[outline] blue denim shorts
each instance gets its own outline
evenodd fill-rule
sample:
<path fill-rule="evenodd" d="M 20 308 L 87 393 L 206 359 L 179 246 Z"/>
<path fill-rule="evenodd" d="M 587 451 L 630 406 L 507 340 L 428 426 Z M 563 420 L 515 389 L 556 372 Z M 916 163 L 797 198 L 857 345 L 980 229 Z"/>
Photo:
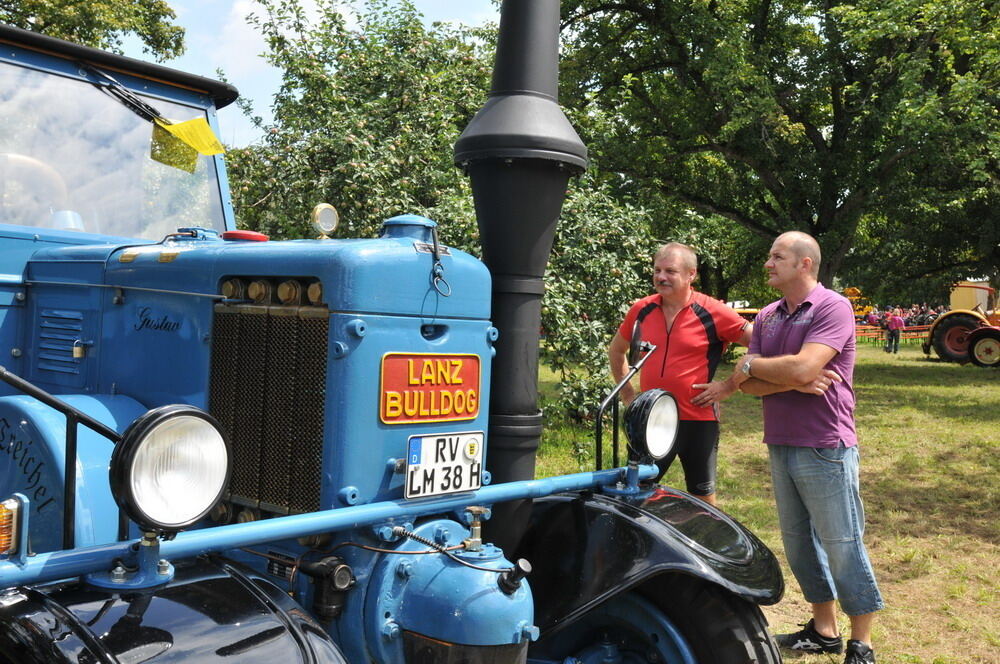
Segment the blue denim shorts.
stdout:
<path fill-rule="evenodd" d="M 808 603 L 821 603 L 839 599 L 842 609 L 849 615 L 862 615 L 882 609 L 884 605 L 863 541 L 864 513 L 859 488 L 859 455 L 857 447 L 844 447 L 842 442 L 838 448 L 822 448 L 769 445 L 771 473 L 784 547 L 789 564 Z"/>

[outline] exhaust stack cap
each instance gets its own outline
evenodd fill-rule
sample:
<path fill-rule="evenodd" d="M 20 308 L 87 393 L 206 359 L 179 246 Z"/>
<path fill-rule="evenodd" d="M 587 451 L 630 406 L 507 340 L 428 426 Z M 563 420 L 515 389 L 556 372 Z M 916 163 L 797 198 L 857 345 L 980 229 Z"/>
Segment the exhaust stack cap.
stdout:
<path fill-rule="evenodd" d="M 558 161 L 568 164 L 576 171 L 583 171 L 587 165 L 587 150 L 558 105 L 554 100 L 528 93 L 492 95 L 469 124 L 455 145 L 455 163 L 461 166 L 478 160 L 495 159 L 532 158 Z"/>
<path fill-rule="evenodd" d="M 479 160 L 529 158 L 558 161 L 569 165 L 574 172 L 581 172 L 587 167 L 587 150 L 558 105 L 558 68 L 559 2 L 531 0 L 505 0 L 502 9 L 496 58 L 489 100 L 466 128 L 454 147 L 455 162 L 462 167 Z"/>

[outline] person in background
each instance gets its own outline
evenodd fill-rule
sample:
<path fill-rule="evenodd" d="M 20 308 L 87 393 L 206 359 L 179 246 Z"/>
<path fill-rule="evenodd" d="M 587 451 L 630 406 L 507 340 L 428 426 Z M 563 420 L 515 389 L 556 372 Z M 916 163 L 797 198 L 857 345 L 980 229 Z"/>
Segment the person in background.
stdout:
<path fill-rule="evenodd" d="M 652 280 L 655 293 L 632 304 L 608 350 L 611 373 L 616 381 L 620 381 L 628 370 L 628 354 L 634 326 L 639 325 L 642 340 L 652 343 L 657 348 L 639 372 L 640 390 L 660 388 L 671 392 L 677 400 L 680 420 L 676 444 L 670 454 L 657 462 L 659 469 L 658 482 L 678 455 L 683 466 L 687 491 L 712 505 L 716 504 L 716 465 L 719 436 L 718 404 L 737 390 L 731 378 L 725 381 L 713 381 L 714 374 L 728 343 L 748 344 L 754 326 L 721 301 L 695 291 L 692 285 L 697 275 L 697 256 L 691 247 L 678 243 L 668 243 L 659 248 L 654 257 Z M 627 406 L 637 393 L 631 384 L 626 384 L 619 395 Z"/>
<path fill-rule="evenodd" d="M 769 285 L 778 289 L 784 297 L 761 310 L 757 317 L 749 351 L 739 362 L 734 376 L 742 392 L 763 397 L 764 441 L 768 448 L 774 494 L 785 551 L 791 569 L 811 607 L 813 616 L 799 631 L 775 637 L 781 647 L 797 652 L 840 653 L 845 648 L 837 626 L 836 600 L 850 619 L 851 631 L 844 664 L 875 664 L 870 634 L 875 613 L 884 606 L 863 541 L 865 519 L 860 494 L 858 441 L 855 427 L 853 378 L 856 349 L 853 310 L 848 300 L 818 283 L 821 252 L 816 240 L 805 233 L 791 232 L 780 235 L 773 244 L 766 265 Z"/>
<path fill-rule="evenodd" d="M 898 308 L 891 312 L 887 322 L 886 333 L 886 344 L 884 349 L 886 353 L 898 354 L 901 331 L 906 325 Z"/>

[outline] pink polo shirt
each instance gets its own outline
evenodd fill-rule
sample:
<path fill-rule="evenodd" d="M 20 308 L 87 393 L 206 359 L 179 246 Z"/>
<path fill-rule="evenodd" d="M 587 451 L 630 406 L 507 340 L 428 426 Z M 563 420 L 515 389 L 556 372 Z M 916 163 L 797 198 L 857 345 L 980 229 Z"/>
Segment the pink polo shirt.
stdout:
<path fill-rule="evenodd" d="M 749 352 L 766 356 L 795 355 L 806 342 L 824 343 L 838 352 L 825 368 L 835 370 L 844 382 L 834 382 L 822 396 L 793 391 L 782 392 L 762 397 L 764 417 L 764 442 L 769 444 L 824 448 L 837 447 L 841 440 L 848 448 L 857 444 L 854 416 L 855 398 L 853 387 L 853 374 L 856 350 L 853 308 L 846 298 L 818 284 L 794 312 L 789 314 L 784 298 L 768 305 L 756 317 Z"/>

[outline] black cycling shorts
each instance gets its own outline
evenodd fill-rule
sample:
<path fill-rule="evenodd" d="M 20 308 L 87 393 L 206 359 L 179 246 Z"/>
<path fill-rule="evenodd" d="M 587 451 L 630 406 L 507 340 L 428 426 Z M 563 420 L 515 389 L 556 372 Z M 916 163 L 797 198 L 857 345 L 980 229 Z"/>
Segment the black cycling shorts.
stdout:
<path fill-rule="evenodd" d="M 676 441 L 671 453 L 656 462 L 660 470 L 656 482 L 660 480 L 675 459 L 679 455 L 684 472 L 687 492 L 697 496 L 715 494 L 717 454 L 719 439 L 719 421 L 680 421 Z"/>

